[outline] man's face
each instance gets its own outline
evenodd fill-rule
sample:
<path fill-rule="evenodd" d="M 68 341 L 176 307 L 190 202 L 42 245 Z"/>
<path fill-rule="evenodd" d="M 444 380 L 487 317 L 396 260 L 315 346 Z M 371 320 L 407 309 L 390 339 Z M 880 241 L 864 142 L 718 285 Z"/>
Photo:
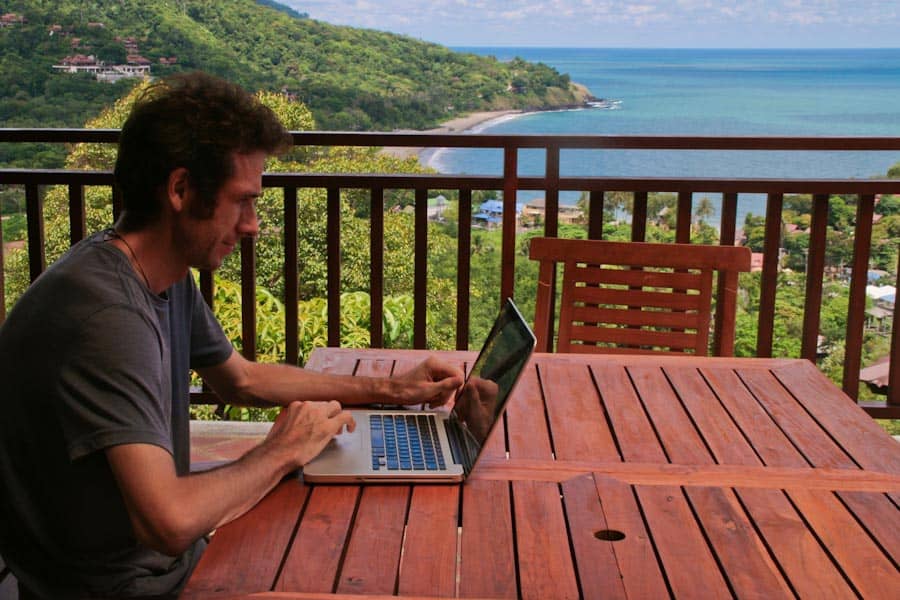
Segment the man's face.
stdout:
<path fill-rule="evenodd" d="M 233 251 L 243 237 L 254 237 L 259 233 L 255 204 L 262 191 L 261 178 L 267 156 L 263 151 L 248 154 L 234 154 L 233 159 L 234 172 L 217 193 L 213 215 L 207 219 L 199 219 L 190 215 L 190 210 L 185 211 L 177 223 L 176 231 L 179 247 L 183 249 L 190 266 L 201 269 L 217 269 L 227 255 Z"/>

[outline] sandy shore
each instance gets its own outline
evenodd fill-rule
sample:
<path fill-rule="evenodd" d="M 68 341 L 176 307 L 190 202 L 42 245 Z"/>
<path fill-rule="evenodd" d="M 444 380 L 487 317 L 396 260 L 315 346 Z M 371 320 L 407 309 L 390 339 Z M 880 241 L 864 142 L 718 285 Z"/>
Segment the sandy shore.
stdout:
<path fill-rule="evenodd" d="M 472 113 L 468 115 L 452 119 L 443 123 L 439 127 L 427 130 L 399 130 L 398 133 L 426 133 L 431 134 L 454 133 L 462 133 L 470 130 L 489 121 L 512 114 L 521 114 L 522 110 L 501 110 L 499 111 L 485 111 Z M 400 158 L 418 157 L 427 148 L 419 147 L 384 147 L 381 152 Z"/>

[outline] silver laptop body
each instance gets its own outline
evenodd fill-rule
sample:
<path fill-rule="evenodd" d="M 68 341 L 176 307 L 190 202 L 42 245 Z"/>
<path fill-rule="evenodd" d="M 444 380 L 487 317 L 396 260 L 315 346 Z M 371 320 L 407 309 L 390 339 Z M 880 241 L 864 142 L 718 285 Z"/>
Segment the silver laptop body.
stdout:
<path fill-rule="evenodd" d="M 461 482 L 470 473 L 490 433 L 500 421 L 507 402 L 535 347 L 534 335 L 512 300 L 506 300 L 464 384 L 457 394 L 452 411 L 430 410 L 353 410 L 356 431 L 341 433 L 312 461 L 303 468 L 303 479 L 309 482 L 355 483 L 362 482 Z"/>

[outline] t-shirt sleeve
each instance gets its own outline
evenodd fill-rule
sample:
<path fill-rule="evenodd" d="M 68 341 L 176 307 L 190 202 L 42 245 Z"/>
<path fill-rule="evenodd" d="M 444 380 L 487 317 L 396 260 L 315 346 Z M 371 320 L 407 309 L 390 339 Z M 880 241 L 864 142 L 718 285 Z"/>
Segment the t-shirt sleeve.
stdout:
<path fill-rule="evenodd" d="M 60 401 L 57 408 L 70 459 L 75 460 L 98 450 L 125 443 L 145 443 L 157 445 L 173 453 L 170 431 L 170 416 L 166 408 L 171 402 L 163 340 L 150 322 L 132 307 L 117 305 L 103 309 L 84 322 L 79 334 L 82 338 L 76 346 L 78 351 L 65 358 L 60 373 Z"/>
<path fill-rule="evenodd" d="M 192 277 L 189 276 L 192 296 L 193 294 L 191 321 L 190 365 L 192 369 L 217 366 L 229 358 L 233 351 L 233 347 L 213 313 L 204 300 Z"/>

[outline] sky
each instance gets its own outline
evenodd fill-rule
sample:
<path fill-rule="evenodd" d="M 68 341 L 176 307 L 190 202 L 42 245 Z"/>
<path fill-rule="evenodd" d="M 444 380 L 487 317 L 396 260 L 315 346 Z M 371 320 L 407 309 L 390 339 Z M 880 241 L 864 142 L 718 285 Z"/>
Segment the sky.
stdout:
<path fill-rule="evenodd" d="M 492 0 L 279 0 L 312 18 L 334 24 L 388 31 L 449 46 L 633 47 L 748 48 L 900 47 L 900 3 L 896 0 Z"/>

